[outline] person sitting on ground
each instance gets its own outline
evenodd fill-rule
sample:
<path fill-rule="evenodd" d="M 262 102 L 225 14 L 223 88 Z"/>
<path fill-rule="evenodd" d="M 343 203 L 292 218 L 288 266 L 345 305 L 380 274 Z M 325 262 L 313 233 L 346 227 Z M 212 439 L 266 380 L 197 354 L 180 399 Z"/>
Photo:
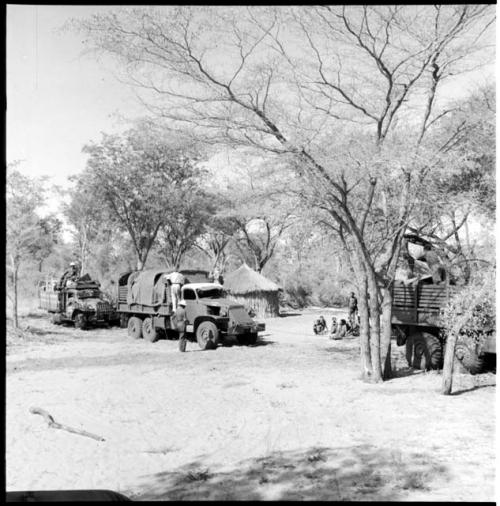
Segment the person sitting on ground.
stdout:
<path fill-rule="evenodd" d="M 323 330 L 326 330 L 327 328 L 327 324 L 325 318 L 322 316 L 320 316 L 319 321 L 320 319 L 320 323 L 323 328 Z"/>
<path fill-rule="evenodd" d="M 320 317 L 316 319 L 314 324 L 313 326 L 313 330 L 316 335 L 323 333 L 326 327 L 326 322 L 322 316 L 320 316 Z"/>
<path fill-rule="evenodd" d="M 338 329 L 338 325 L 336 317 L 332 317 L 332 320 L 330 333 L 330 337 L 331 339 L 333 335 L 335 335 Z"/>
<path fill-rule="evenodd" d="M 332 339 L 339 340 L 337 339 L 342 339 L 347 336 L 348 330 L 348 325 L 345 319 L 341 319 L 337 331 L 333 336 L 332 334 Z"/>

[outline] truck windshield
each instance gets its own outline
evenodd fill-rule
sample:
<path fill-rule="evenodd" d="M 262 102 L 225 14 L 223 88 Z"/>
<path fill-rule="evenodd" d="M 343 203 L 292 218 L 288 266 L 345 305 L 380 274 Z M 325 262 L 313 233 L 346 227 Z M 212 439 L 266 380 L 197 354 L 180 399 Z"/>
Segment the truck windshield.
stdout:
<path fill-rule="evenodd" d="M 78 298 L 82 299 L 87 298 L 99 298 L 100 294 L 100 293 L 99 289 L 84 289 L 82 290 L 78 290 Z"/>
<path fill-rule="evenodd" d="M 226 294 L 224 290 L 220 288 L 207 288 L 203 289 L 198 289 L 197 292 L 199 298 L 224 298 Z"/>

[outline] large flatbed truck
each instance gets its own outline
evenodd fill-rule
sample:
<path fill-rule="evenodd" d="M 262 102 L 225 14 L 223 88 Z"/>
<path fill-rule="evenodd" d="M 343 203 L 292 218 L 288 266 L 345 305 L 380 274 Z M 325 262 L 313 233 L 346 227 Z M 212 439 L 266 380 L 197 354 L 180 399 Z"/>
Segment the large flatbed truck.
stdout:
<path fill-rule="evenodd" d="M 208 271 L 198 270 L 180 270 L 186 281 L 181 290 L 181 297 L 185 302 L 187 322 L 186 335 L 189 339 L 197 341 L 201 349 L 215 349 L 220 341 L 234 336 L 240 344 L 251 345 L 257 342 L 259 331 L 265 330 L 265 324 L 256 322 L 248 313 L 244 306 L 228 297 L 222 285 L 208 282 Z M 137 339 L 143 338 L 151 342 L 157 341 L 162 334 L 173 337 L 177 336 L 170 290 L 163 275 L 173 272 L 166 270 L 144 270 L 127 272 L 119 276 L 118 284 L 118 302 L 117 307 L 122 327 L 127 327 L 129 336 Z"/>

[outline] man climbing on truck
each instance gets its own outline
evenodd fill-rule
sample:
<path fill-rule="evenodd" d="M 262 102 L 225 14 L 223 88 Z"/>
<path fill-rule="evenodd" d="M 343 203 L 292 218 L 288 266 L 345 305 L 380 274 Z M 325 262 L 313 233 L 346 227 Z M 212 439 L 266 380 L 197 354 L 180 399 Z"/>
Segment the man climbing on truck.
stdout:
<path fill-rule="evenodd" d="M 185 280 L 184 275 L 176 271 L 171 273 L 164 276 L 164 277 L 170 284 L 171 295 L 172 303 L 172 309 L 174 312 L 176 311 L 178 302 L 181 298 L 181 287 L 185 284 Z"/>

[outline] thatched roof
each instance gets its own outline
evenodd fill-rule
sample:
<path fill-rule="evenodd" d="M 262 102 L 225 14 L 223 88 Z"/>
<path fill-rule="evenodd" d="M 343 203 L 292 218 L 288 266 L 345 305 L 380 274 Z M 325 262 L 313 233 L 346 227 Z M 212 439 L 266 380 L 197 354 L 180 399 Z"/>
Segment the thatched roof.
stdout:
<path fill-rule="evenodd" d="M 225 276 L 224 281 L 224 288 L 234 294 L 243 294 L 255 292 L 274 292 L 280 290 L 280 287 L 273 282 L 263 276 L 252 269 L 247 264 L 243 264 L 241 267 Z"/>

